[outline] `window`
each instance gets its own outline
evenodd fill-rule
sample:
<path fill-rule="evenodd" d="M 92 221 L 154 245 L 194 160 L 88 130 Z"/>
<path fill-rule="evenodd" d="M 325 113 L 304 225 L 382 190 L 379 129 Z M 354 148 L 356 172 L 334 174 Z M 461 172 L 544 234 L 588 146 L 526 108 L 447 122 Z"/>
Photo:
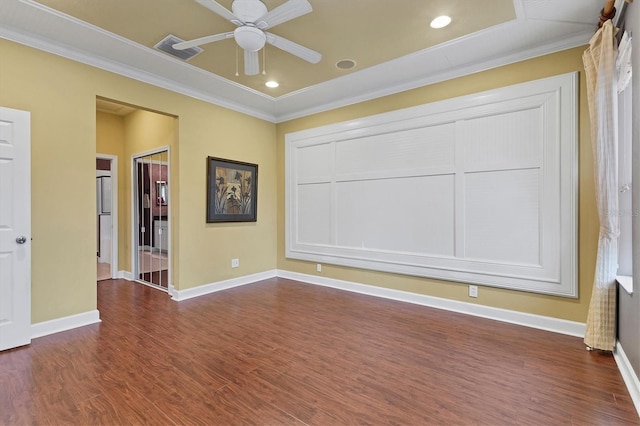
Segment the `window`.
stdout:
<path fill-rule="evenodd" d="M 618 159 L 619 205 L 618 213 L 619 215 L 620 233 L 618 251 L 618 281 L 625 290 L 631 294 L 633 289 L 632 282 L 633 269 L 632 242 L 632 221 L 634 215 L 632 202 L 632 85 L 630 77 L 631 73 L 631 40 L 625 32 L 620 44 L 619 53 L 617 63 L 618 71 Z"/>

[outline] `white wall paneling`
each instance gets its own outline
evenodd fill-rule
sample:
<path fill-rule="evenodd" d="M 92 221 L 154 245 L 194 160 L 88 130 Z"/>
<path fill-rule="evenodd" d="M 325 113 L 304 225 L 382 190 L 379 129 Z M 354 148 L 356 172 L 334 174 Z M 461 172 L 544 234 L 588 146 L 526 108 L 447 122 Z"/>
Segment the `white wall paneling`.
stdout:
<path fill-rule="evenodd" d="M 290 258 L 571 297 L 577 297 L 577 73 L 572 73 L 453 99 L 288 134 L 286 140 L 286 256 Z"/>

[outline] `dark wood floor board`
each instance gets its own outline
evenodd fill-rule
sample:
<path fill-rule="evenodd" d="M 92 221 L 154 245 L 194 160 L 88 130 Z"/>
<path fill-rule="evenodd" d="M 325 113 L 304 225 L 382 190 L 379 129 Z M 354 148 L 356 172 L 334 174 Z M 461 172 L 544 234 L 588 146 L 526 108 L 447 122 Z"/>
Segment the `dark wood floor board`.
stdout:
<path fill-rule="evenodd" d="M 343 400 L 354 402 L 359 406 L 368 407 L 367 414 L 379 419 L 394 413 L 398 416 L 418 419 L 424 423 L 423 413 L 428 413 L 435 403 L 444 405 L 449 402 L 458 403 L 462 395 L 454 396 L 442 391 L 430 392 L 433 379 L 438 380 L 438 376 L 432 377 L 425 371 L 414 370 L 412 374 L 407 371 L 404 375 L 395 373 L 390 376 L 385 374 L 386 369 L 366 368 L 361 362 L 354 366 L 347 360 L 325 360 L 319 359 L 306 359 L 286 371 L 286 375 L 291 379 L 316 390 L 316 397 L 322 395 L 330 400 L 335 399 L 333 395 L 340 395 Z M 396 372 L 403 369 L 394 363 L 392 370 Z M 451 414 L 439 420 L 452 420 Z M 428 404 L 421 404 L 422 400 L 428 401 Z M 370 376 L 364 375 L 367 370 Z M 440 383 L 446 387 L 447 383 Z M 432 389 L 439 389 L 436 385 Z"/>
<path fill-rule="evenodd" d="M 243 424 L 288 425 L 304 425 L 300 421 L 277 407 L 268 403 L 256 395 L 230 383 L 222 388 L 209 395 L 207 402 L 211 413 L 216 413 L 215 418 L 211 419 L 208 424 L 238 425 Z M 247 419 L 254 419 L 253 421 Z M 191 423 L 187 421 L 184 423 Z"/>
<path fill-rule="evenodd" d="M 393 407 L 388 411 L 386 401 L 373 401 L 367 395 L 354 391 L 361 386 L 357 384 L 352 385 L 348 383 L 349 379 L 332 377 L 328 375 L 313 378 L 306 374 L 302 374 L 297 370 L 292 370 L 285 373 L 273 373 L 266 370 L 258 370 L 258 374 L 273 385 L 299 397 L 314 405 L 319 412 L 313 418 L 329 418 L 336 419 L 337 423 L 330 423 L 339 425 L 346 424 L 389 424 L 416 423 L 415 417 L 408 413 L 401 413 L 399 409 Z M 319 424 L 312 420 L 307 424 Z M 338 385 L 347 383 L 343 388 Z"/>
<path fill-rule="evenodd" d="M 2 386 L 0 393 L 0 424 L 5 424 L 18 425 L 31 423 L 31 415 L 34 411 L 34 403 L 32 399 L 23 397 L 30 388 L 25 381 L 29 379 L 28 376 L 16 371 L 6 371 L 0 374 L 0 382 Z"/>
<path fill-rule="evenodd" d="M 574 425 L 586 426 L 591 425 L 598 426 L 622 426 L 635 425 L 639 423 L 632 416 L 626 415 L 619 416 L 609 414 L 587 406 L 583 410 L 577 411 L 569 404 L 563 402 L 563 395 L 556 395 L 553 399 L 533 397 L 526 405 L 521 406 L 517 406 L 517 416 L 516 424 L 521 425 Z"/>
<path fill-rule="evenodd" d="M 273 279 L 180 302 L 172 301 L 167 294 L 144 285 L 120 280 L 108 280 L 98 283 L 98 308 L 103 322 L 34 340 L 31 345 L 0 353 L 0 425 L 48 424 L 55 425 L 73 424 L 236 425 L 432 425 L 640 425 L 640 421 L 611 354 L 585 351 L 581 339 L 480 318 L 280 279 Z"/>
<path fill-rule="evenodd" d="M 129 424 L 148 425 L 167 425 L 175 423 L 161 410 L 161 404 L 157 404 L 151 399 L 136 389 L 134 382 L 116 382 L 103 385 L 104 390 L 102 394 L 78 404 L 77 408 L 80 413 L 73 423 L 78 424 L 112 424 L 125 425 Z"/>

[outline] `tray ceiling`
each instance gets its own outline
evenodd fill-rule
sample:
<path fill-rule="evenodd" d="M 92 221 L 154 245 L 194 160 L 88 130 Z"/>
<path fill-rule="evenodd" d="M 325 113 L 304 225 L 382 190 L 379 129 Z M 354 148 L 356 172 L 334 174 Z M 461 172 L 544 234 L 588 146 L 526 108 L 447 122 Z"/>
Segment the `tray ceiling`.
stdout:
<path fill-rule="evenodd" d="M 314 11 L 268 30 L 322 53 L 323 59 L 315 66 L 267 44 L 264 75 L 244 76 L 242 50 L 236 63 L 236 42 L 230 39 L 204 45 L 202 53 L 186 62 L 154 49 L 154 45 L 170 33 L 185 40 L 234 30 L 234 25 L 193 0 L 2 0 L 0 7 L 0 36 L 253 115 L 276 122 L 458 76 L 587 43 L 594 31 L 602 0 L 395 0 L 309 0 Z M 454 21 L 447 27 L 437 30 L 429 28 L 429 21 L 442 14 L 450 15 Z M 342 59 L 354 60 L 357 66 L 349 70 L 339 70 L 335 64 Z M 263 0 L 269 10 L 282 4 L 285 0 Z M 281 86 L 272 90 L 263 84 L 268 80 L 277 80 Z M 219 0 L 220 4 L 230 9 L 232 0 Z"/>

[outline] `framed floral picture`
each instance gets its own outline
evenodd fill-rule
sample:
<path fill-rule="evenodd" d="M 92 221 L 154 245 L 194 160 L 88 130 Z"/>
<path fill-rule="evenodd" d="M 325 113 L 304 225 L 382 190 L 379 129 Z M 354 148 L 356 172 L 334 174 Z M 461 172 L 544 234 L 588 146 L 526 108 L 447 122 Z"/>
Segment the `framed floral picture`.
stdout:
<path fill-rule="evenodd" d="M 212 157 L 207 157 L 207 223 L 220 222 L 249 222 L 257 220 L 257 183 L 258 165 L 254 164 Z"/>

